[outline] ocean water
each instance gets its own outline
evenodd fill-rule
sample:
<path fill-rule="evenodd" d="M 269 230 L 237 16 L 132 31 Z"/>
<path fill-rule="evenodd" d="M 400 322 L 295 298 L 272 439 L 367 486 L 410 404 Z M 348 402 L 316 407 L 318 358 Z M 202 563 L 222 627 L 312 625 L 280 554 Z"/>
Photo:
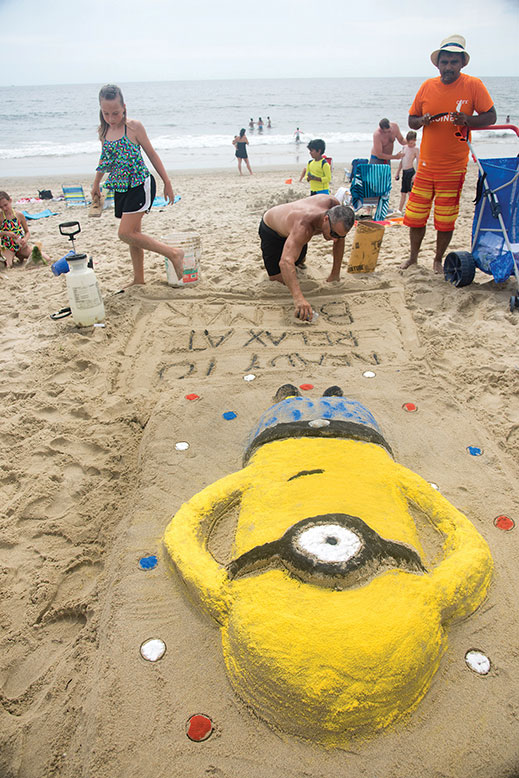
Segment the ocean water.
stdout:
<path fill-rule="evenodd" d="M 232 140 L 242 127 L 246 127 L 250 145 L 249 155 L 253 169 L 274 165 L 283 165 L 290 169 L 307 161 L 306 143 L 312 138 L 321 137 L 326 141 L 328 154 L 340 165 L 369 155 L 373 132 L 382 116 L 398 123 L 405 136 L 409 108 L 423 77 L 410 78 L 354 78 L 188 81 L 121 84 L 130 117 L 142 121 L 154 146 L 168 170 L 236 167 Z M 3 129 L 0 135 L 0 176 L 93 174 L 99 157 L 97 84 L 0 87 L 0 114 Z M 494 100 L 500 124 L 510 114 L 512 122 L 519 126 L 519 78 L 491 77 L 483 79 Z M 473 133 L 477 152 L 480 157 L 515 156 L 519 151 L 519 139 L 513 132 L 496 130 Z M 271 116 L 272 128 L 250 132 L 247 127 L 251 116 L 256 122 L 260 115 L 265 122 Z M 301 144 L 295 143 L 296 127 L 301 129 Z"/>

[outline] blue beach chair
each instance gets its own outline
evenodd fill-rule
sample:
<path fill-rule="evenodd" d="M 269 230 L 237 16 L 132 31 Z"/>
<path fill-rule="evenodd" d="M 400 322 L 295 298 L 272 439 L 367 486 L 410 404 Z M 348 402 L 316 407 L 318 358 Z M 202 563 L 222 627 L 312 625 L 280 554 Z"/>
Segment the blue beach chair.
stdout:
<path fill-rule="evenodd" d="M 67 186 L 63 185 L 62 189 L 66 204 L 67 207 L 78 206 L 87 206 L 88 204 L 83 189 L 82 185 L 73 185 Z"/>
<path fill-rule="evenodd" d="M 114 201 L 114 192 L 112 189 L 108 189 L 104 184 L 102 188 L 105 193 L 105 197 L 103 205 L 103 210 L 113 207 Z"/>
<path fill-rule="evenodd" d="M 345 180 L 352 181 L 356 174 L 357 168 L 360 164 L 368 164 L 369 160 L 366 158 L 357 158 L 352 160 L 351 166 L 351 170 L 349 171 L 345 167 Z"/>
<path fill-rule="evenodd" d="M 353 207 L 355 211 L 366 205 L 376 206 L 372 219 L 378 221 L 385 219 L 389 209 L 389 197 L 391 190 L 391 165 L 358 164 L 355 169 L 355 173 L 352 180 L 350 189 Z"/>

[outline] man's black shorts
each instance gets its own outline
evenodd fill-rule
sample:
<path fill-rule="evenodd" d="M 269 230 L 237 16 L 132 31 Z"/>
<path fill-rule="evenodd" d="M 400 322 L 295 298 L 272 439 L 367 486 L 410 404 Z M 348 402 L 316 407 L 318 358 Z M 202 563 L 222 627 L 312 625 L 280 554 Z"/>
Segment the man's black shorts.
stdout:
<path fill-rule="evenodd" d="M 133 214 L 131 213 L 149 212 L 155 198 L 156 190 L 155 178 L 151 175 L 147 177 L 143 184 L 133 187 L 124 192 L 114 192 L 114 212 L 116 218 L 121 218 L 124 213 Z"/>
<path fill-rule="evenodd" d="M 262 218 L 258 231 L 261 241 L 261 246 L 264 264 L 269 276 L 274 276 L 281 273 L 279 264 L 285 243 L 287 238 L 281 236 L 265 224 Z M 295 265 L 303 265 L 307 252 L 308 244 L 305 244 Z"/>
<path fill-rule="evenodd" d="M 409 193 L 412 188 L 412 179 L 416 172 L 414 168 L 403 170 L 402 175 L 401 193 Z"/>

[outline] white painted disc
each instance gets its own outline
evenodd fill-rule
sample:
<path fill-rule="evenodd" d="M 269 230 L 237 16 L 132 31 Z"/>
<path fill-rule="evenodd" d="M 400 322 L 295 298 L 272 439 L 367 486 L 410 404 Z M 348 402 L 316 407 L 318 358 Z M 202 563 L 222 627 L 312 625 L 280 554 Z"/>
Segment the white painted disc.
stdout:
<path fill-rule="evenodd" d="M 153 639 L 149 639 L 142 644 L 140 648 L 140 652 L 143 658 L 148 661 L 155 662 L 162 658 L 166 651 L 166 644 L 160 639 L 157 638 Z"/>
<path fill-rule="evenodd" d="M 176 450 L 183 451 L 188 449 L 189 447 L 189 443 L 187 442 L 181 441 L 183 442 L 177 442 L 175 445 Z"/>
<path fill-rule="evenodd" d="M 322 562 L 331 563 L 345 562 L 357 554 L 362 546 L 362 542 L 354 532 L 341 525 L 332 523 L 308 527 L 295 537 L 295 544 L 300 551 Z"/>
<path fill-rule="evenodd" d="M 248 374 L 243 377 L 243 379 L 244 381 L 249 382 L 255 380 L 256 376 L 253 374 Z"/>
<path fill-rule="evenodd" d="M 481 675 L 485 675 L 489 673 L 491 666 L 491 662 L 487 656 L 478 650 L 469 650 L 465 656 L 465 660 L 470 669 Z"/>
<path fill-rule="evenodd" d="M 429 482 L 429 485 L 434 489 L 439 491 L 439 487 L 436 483 L 432 482 Z"/>
<path fill-rule="evenodd" d="M 377 375 L 376 374 L 374 371 L 368 370 L 363 373 L 363 377 L 368 378 L 373 378 Z"/>
<path fill-rule="evenodd" d="M 329 426 L 330 422 L 329 420 L 323 419 L 316 419 L 309 422 L 309 426 L 313 428 L 320 428 Z"/>

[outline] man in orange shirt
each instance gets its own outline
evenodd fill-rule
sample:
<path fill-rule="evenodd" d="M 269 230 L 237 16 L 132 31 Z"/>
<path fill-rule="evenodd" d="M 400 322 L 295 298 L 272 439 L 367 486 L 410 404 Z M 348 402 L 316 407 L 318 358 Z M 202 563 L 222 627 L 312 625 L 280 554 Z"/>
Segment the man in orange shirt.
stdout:
<path fill-rule="evenodd" d="M 434 226 L 437 232 L 436 253 L 433 267 L 435 273 L 441 273 L 443 256 L 452 238 L 468 161 L 468 146 L 463 137 L 463 128 L 488 126 L 496 123 L 496 112 L 491 98 L 486 88 L 479 79 L 461 73 L 461 69 L 467 65 L 470 58 L 465 49 L 465 39 L 459 35 L 451 35 L 443 41 L 440 47 L 431 54 L 431 60 L 440 72 L 440 76 L 426 81 L 421 86 L 410 109 L 409 127 L 415 130 L 424 127 L 417 172 L 404 216 L 404 224 L 410 228 L 410 257 L 400 268 L 406 269 L 416 263 L 431 208 L 434 200 Z"/>

